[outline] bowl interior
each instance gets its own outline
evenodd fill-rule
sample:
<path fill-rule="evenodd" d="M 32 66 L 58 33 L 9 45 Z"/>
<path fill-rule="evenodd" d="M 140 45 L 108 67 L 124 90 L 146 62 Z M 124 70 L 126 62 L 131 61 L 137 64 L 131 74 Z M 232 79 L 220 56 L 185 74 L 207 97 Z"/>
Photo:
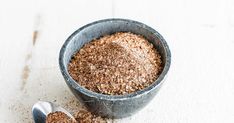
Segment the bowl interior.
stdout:
<path fill-rule="evenodd" d="M 164 68 L 157 81 L 150 86 L 155 86 L 160 83 L 166 74 L 169 68 L 170 64 L 170 52 L 168 47 L 165 41 L 161 35 L 158 32 L 144 24 L 134 21 L 130 20 L 118 19 L 106 19 L 108 20 L 103 20 L 94 22 L 83 27 L 74 32 L 67 40 L 63 46 L 60 53 L 60 56 L 62 64 L 59 65 L 64 67 L 60 68 L 66 73 L 62 73 L 65 74 L 71 78 L 69 75 L 67 68 L 71 58 L 79 49 L 83 47 L 83 45 L 91 41 L 96 38 L 99 38 L 105 35 L 112 34 L 116 32 L 130 32 L 144 36 L 148 41 L 152 43 L 157 50 L 158 50 L 162 57 L 163 66 Z M 144 89 L 141 91 L 145 91 Z"/>

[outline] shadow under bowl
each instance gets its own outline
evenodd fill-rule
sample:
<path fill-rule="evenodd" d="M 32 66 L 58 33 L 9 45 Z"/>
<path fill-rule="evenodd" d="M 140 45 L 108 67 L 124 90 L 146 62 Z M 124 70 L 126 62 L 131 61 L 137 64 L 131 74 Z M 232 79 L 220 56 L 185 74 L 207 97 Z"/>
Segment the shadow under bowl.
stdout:
<path fill-rule="evenodd" d="M 86 25 L 80 28 L 73 33 L 65 42 L 62 47 L 60 51 L 59 58 L 59 63 L 61 72 L 68 86 L 72 92 L 79 100 L 85 104 L 90 111 L 96 114 L 104 117 L 113 118 L 121 118 L 129 116 L 142 109 L 145 105 L 149 103 L 156 94 L 162 85 L 162 83 L 169 69 L 171 61 L 171 56 L 169 48 L 166 42 L 162 36 L 156 31 L 150 27 L 142 23 L 136 21 L 124 19 L 107 19 L 103 20 L 100 20 Z M 144 89 L 130 94 L 124 95 L 106 95 L 94 92 L 87 89 L 78 84 L 69 74 L 68 69 L 68 65 L 73 55 L 85 44 L 91 41 L 96 38 L 106 35 L 115 33 L 116 32 L 130 32 L 144 36 L 148 41 L 152 43 L 159 52 L 162 57 L 163 66 L 163 70 L 160 75 L 155 82 L 148 87 Z"/>

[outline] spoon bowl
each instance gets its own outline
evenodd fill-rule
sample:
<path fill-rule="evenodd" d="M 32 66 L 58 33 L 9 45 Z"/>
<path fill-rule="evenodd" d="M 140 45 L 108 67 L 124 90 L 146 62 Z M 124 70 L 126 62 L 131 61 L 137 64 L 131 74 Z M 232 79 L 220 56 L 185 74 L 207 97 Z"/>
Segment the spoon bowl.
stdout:
<path fill-rule="evenodd" d="M 60 111 L 64 113 L 68 116 L 72 118 L 73 119 L 75 119 L 70 113 L 61 107 L 56 105 L 51 102 L 40 101 L 36 103 L 35 103 L 32 108 L 32 112 L 33 118 L 35 123 L 44 123 L 46 122 L 46 118 L 49 113 L 54 113 L 52 112 Z"/>

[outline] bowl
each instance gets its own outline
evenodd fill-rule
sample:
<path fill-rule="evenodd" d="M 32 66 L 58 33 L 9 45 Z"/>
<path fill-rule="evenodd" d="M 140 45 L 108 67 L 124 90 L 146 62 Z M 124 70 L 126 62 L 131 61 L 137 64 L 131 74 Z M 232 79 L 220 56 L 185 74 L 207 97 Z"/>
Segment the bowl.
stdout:
<path fill-rule="evenodd" d="M 103 19 L 105 20 L 100 20 L 86 25 L 82 27 L 77 30 L 72 34 L 68 38 L 63 45 L 60 51 L 59 58 L 59 63 L 61 72 L 68 86 L 72 92 L 80 101 L 84 103 L 87 108 L 92 112 L 97 115 L 110 118 L 121 118 L 129 116 L 135 113 L 147 105 L 157 93 L 162 85 L 164 79 L 167 74 L 170 67 L 171 60 L 171 56 L 169 48 L 166 42 L 162 36 L 156 31 L 152 28 L 142 23 L 136 21 L 125 19 Z M 162 57 L 163 66 L 163 70 L 155 82 L 148 87 L 144 89 L 130 94 L 124 95 L 107 95 L 94 92 L 87 89 L 78 84 L 69 74 L 68 69 L 68 65 L 72 56 L 85 44 L 89 42 L 93 39 L 98 38 L 105 35 L 114 33 L 116 32 L 130 32 L 144 36 L 148 40 L 149 40 L 159 52 Z"/>

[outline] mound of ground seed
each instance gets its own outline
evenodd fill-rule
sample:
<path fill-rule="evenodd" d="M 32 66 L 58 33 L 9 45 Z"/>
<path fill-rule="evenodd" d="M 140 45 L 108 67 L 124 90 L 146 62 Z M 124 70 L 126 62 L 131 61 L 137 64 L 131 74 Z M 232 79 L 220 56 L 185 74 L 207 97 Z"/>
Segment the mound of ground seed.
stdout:
<path fill-rule="evenodd" d="M 141 90 L 151 85 L 157 78 L 161 72 L 162 68 L 162 62 L 161 57 L 157 50 L 142 36 L 131 33 L 118 32 L 114 34 L 105 36 L 98 39 L 95 39 L 88 43 L 83 46 L 72 58 L 68 66 L 68 70 L 73 79 L 77 81 L 80 85 L 92 91 L 99 93 L 110 95 L 122 95 L 127 94 Z"/>
<path fill-rule="evenodd" d="M 74 114 L 74 118 L 76 119 L 73 119 L 71 118 L 63 112 L 59 111 L 54 112 L 47 115 L 46 119 L 46 123 L 107 123 L 107 120 L 106 119 L 99 116 L 95 115 L 90 112 L 86 110 L 80 110 Z"/>
<path fill-rule="evenodd" d="M 60 111 L 56 111 L 56 112 L 51 113 L 47 115 L 46 119 L 46 123 L 77 123 L 77 121 L 75 121 L 75 120 L 71 118 L 67 115 L 64 113 Z"/>
<path fill-rule="evenodd" d="M 82 110 L 78 111 L 78 112 L 74 114 L 74 116 L 78 123 L 107 123 L 107 120 L 104 118 L 103 118 L 100 116 L 95 115 L 90 112 L 86 110 Z"/>

